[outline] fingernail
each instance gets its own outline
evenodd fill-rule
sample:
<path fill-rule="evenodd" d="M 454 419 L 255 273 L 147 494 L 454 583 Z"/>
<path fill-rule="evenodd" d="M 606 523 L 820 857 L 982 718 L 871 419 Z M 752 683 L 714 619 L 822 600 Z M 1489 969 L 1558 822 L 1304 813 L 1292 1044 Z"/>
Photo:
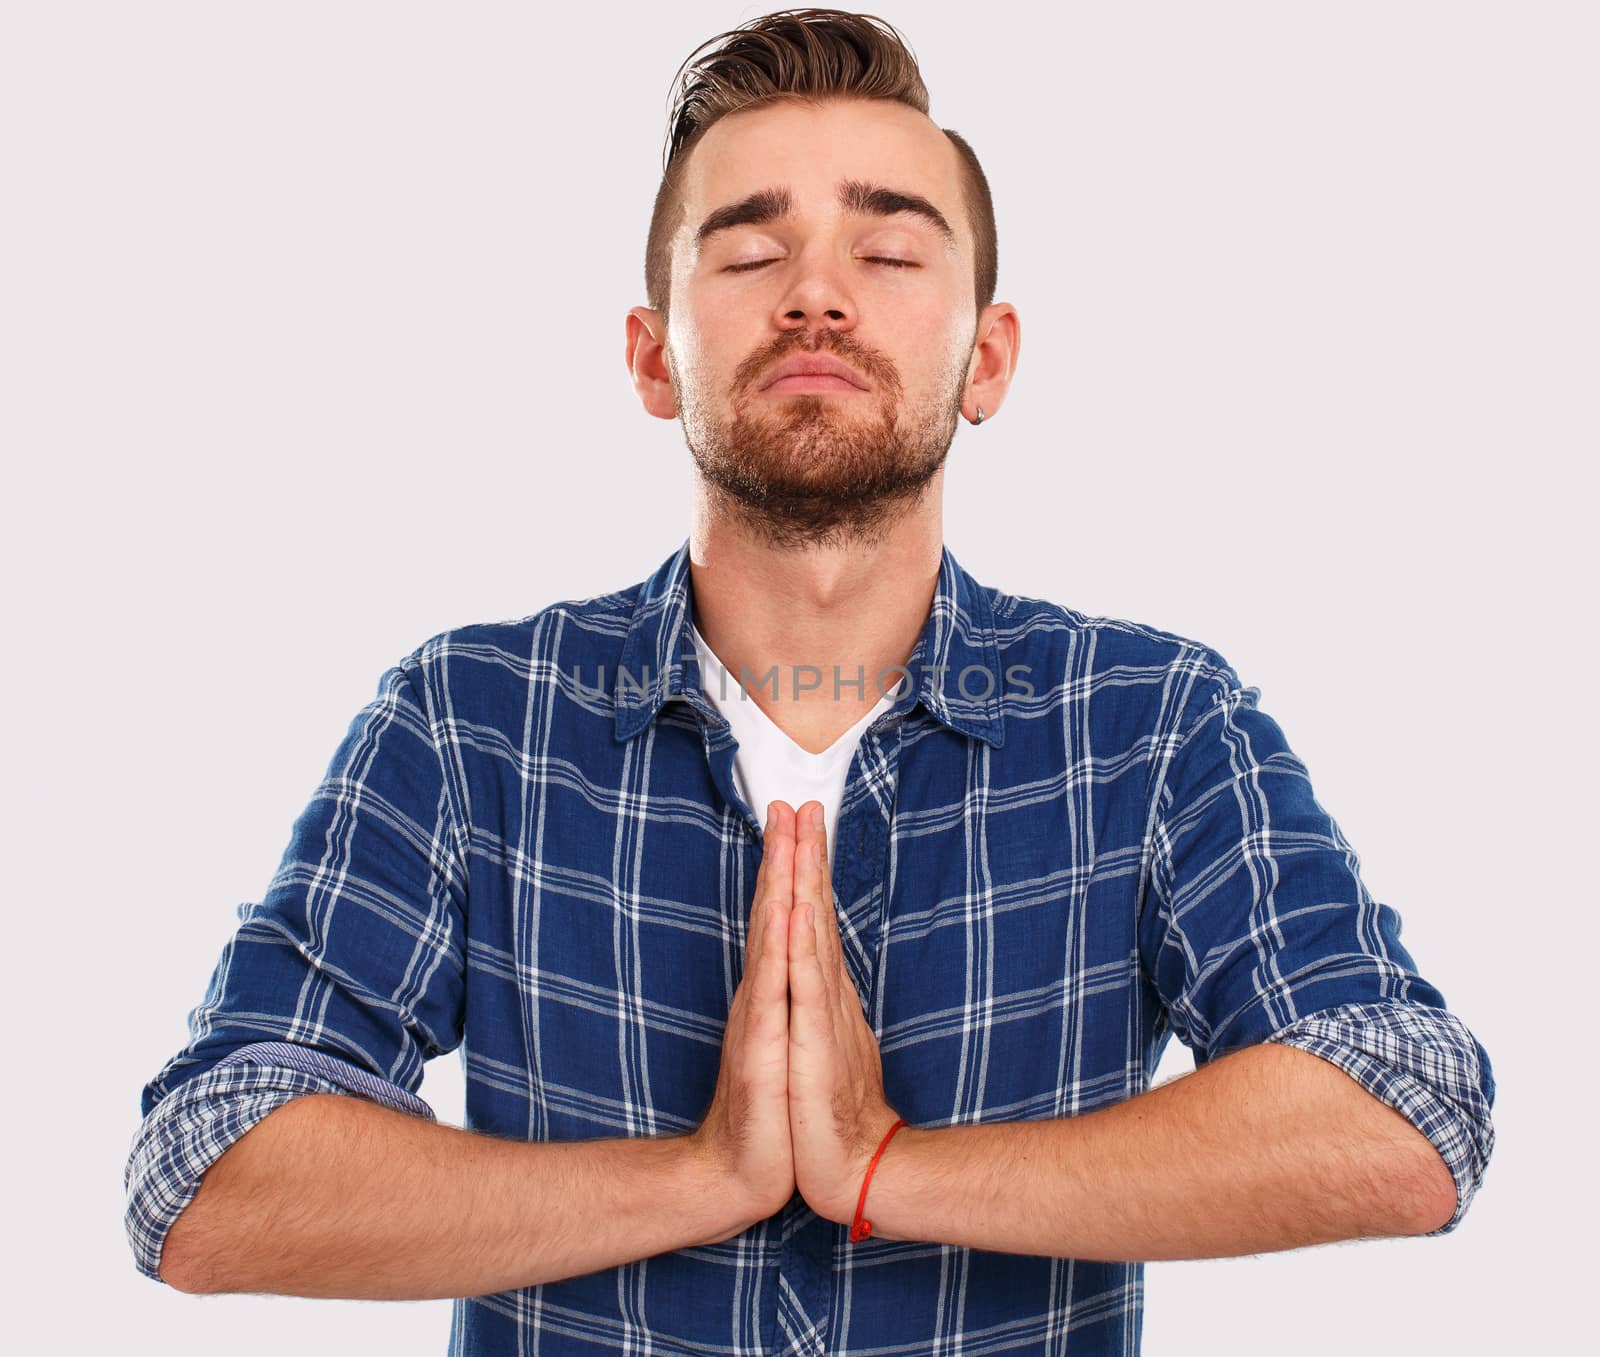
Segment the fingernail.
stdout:
<path fill-rule="evenodd" d="M 824 820 L 823 810 L 820 804 L 813 806 L 811 813 L 810 820 L 812 828 L 822 828 Z"/>

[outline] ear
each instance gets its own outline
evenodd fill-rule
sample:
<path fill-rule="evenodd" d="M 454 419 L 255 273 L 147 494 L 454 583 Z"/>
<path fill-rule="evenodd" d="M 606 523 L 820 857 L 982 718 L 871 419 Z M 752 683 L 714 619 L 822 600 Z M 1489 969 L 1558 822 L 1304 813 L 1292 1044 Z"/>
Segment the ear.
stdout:
<path fill-rule="evenodd" d="M 666 324 L 658 312 L 648 307 L 641 306 L 630 309 L 625 320 L 626 335 L 625 358 L 634 388 L 646 412 L 659 418 L 671 420 L 677 417 L 677 402 L 670 371 L 666 361 Z"/>
<path fill-rule="evenodd" d="M 966 418 L 975 421 L 978 407 L 983 408 L 985 421 L 998 412 L 1003 404 L 1015 371 L 1020 351 L 1020 320 L 1013 305 L 1001 302 L 986 307 L 980 317 L 968 373 L 967 385 L 963 394 L 962 411 Z"/>

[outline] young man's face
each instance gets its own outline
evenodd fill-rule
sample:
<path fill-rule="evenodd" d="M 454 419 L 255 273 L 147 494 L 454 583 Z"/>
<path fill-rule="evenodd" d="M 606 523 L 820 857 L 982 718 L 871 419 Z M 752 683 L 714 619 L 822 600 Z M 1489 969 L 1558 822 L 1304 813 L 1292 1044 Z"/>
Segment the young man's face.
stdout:
<path fill-rule="evenodd" d="M 687 441 L 703 473 L 775 539 L 800 542 L 871 536 L 938 473 L 953 437 L 972 358 L 976 326 L 973 244 L 962 195 L 957 150 L 926 116 L 895 102 L 850 100 L 815 109 L 782 104 L 722 118 L 692 153 L 684 186 L 685 216 L 675 238 L 666 359 Z M 853 382 L 813 378 L 772 380 L 779 363 L 796 358 L 835 358 L 854 371 Z M 925 201 L 944 224 L 916 211 L 851 210 L 840 194 L 883 190 Z M 708 229 L 756 193 L 787 194 L 788 213 Z"/>

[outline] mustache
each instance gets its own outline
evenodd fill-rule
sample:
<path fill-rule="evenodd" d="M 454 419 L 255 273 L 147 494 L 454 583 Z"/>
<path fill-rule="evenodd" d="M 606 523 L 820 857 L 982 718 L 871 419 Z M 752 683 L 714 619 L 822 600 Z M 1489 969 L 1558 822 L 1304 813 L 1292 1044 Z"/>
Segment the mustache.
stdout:
<path fill-rule="evenodd" d="M 895 367 L 880 355 L 839 332 L 825 330 L 812 342 L 803 331 L 793 331 L 762 351 L 753 354 L 739 364 L 734 376 L 734 388 L 741 391 L 755 386 L 766 372 L 792 355 L 826 353 L 853 367 L 877 387 L 887 392 L 897 392 L 900 385 Z"/>

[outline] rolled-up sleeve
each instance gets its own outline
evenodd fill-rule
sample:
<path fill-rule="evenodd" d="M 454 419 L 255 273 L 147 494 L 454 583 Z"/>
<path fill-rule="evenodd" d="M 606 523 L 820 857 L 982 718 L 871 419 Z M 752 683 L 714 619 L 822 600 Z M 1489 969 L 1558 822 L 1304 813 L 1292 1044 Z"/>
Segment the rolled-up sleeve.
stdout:
<path fill-rule="evenodd" d="M 1434 1235 L 1455 1229 L 1481 1181 L 1495 1141 L 1491 1115 L 1495 1091 L 1489 1054 L 1419 970 L 1400 940 L 1401 918 L 1392 907 L 1373 898 L 1362 880 L 1358 857 L 1338 826 L 1314 796 L 1306 767 L 1290 748 L 1277 721 L 1259 709 L 1259 689 L 1241 686 L 1234 670 L 1212 650 L 1200 657 L 1156 803 L 1150 900 L 1140 917 L 1139 944 L 1144 968 L 1161 997 L 1173 1029 L 1202 1065 L 1233 1049 L 1273 1040 L 1326 1058 L 1412 1122 L 1436 1147 L 1457 1183 L 1457 1211 Z"/>
<path fill-rule="evenodd" d="M 125 1169 L 125 1227 L 139 1272 L 159 1282 L 162 1249 L 169 1230 L 194 1197 L 210 1165 L 268 1113 L 297 1097 L 313 1092 L 363 1097 L 399 1111 L 436 1121 L 432 1109 L 416 1094 L 324 1053 L 283 1043 L 260 1043 L 237 1051 L 206 1072 L 187 1079 L 174 1093 L 160 1100 L 138 1129 Z"/>
<path fill-rule="evenodd" d="M 417 1094 L 426 1062 L 459 1046 L 464 1029 L 466 840 L 439 731 L 422 696 L 427 684 L 414 654 L 382 675 L 376 697 L 353 718 L 308 806 L 294 823 L 288 847 L 263 899 L 238 907 L 239 925 L 225 945 L 202 1002 L 188 1014 L 189 1040 L 142 1089 L 141 1118 L 125 1168 L 125 1228 L 140 1272 L 157 1281 L 166 1233 L 195 1195 L 209 1166 L 256 1123 L 290 1099 L 314 1092 L 360 1097 L 431 1120 L 434 1113 Z"/>
<path fill-rule="evenodd" d="M 1495 1141 L 1491 1110 L 1495 1093 L 1492 1067 L 1486 1050 L 1458 1016 L 1441 1008 L 1412 1003 L 1350 1003 L 1304 1017 L 1268 1039 L 1321 1056 L 1346 1072 L 1387 1105 L 1397 1110 L 1430 1139 L 1449 1169 L 1456 1185 L 1457 1205 L 1451 1218 L 1424 1238 L 1454 1231 L 1481 1183 Z"/>

